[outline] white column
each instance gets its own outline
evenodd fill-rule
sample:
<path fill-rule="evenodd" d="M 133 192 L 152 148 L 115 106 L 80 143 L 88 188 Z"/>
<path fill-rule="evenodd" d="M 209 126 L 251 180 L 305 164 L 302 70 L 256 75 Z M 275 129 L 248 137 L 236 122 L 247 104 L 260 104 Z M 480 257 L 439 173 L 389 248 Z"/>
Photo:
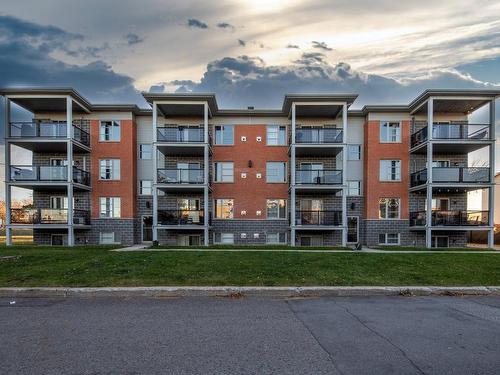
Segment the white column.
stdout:
<path fill-rule="evenodd" d="M 72 124 L 72 98 L 67 96 L 66 100 L 66 104 L 67 140 L 67 162 L 68 174 L 67 178 L 68 183 L 67 187 L 68 213 L 67 224 L 68 222 L 68 246 L 74 246 L 73 209 L 74 211 L 73 202 L 73 154 L 72 131 L 73 131 Z"/>
<path fill-rule="evenodd" d="M 431 230 L 432 222 L 432 183 L 433 179 L 432 175 L 433 167 L 432 169 L 433 151 L 432 135 L 433 133 L 433 100 L 431 97 L 428 101 L 427 128 L 428 133 L 427 154 L 427 169 L 426 204 L 426 247 L 431 249 L 432 245 L 432 228 Z"/>
<path fill-rule="evenodd" d="M 207 246 L 209 245 L 209 224 L 210 220 L 209 207 L 209 170 L 210 166 L 209 153 L 209 126 L 208 121 L 209 109 L 208 104 L 206 101 L 204 104 L 204 140 L 205 144 L 204 149 L 204 185 L 205 183 L 204 192 L 204 245 Z"/>
<path fill-rule="evenodd" d="M 157 157 L 158 159 L 157 150 L 157 106 L 156 102 L 153 102 L 152 107 L 152 124 L 153 140 L 152 151 L 153 173 L 153 226 L 152 230 L 153 238 L 153 242 L 158 240 L 158 203 L 157 174 Z"/>
<path fill-rule="evenodd" d="M 344 103 L 342 110 L 342 114 L 343 140 L 344 145 L 342 149 L 342 186 L 343 184 L 342 193 L 342 246 L 346 247 L 347 243 L 347 186 L 347 160 L 348 128 L 347 107 L 347 103 Z"/>
<path fill-rule="evenodd" d="M 493 248 L 494 246 L 494 227 L 495 193 L 495 146 L 496 142 L 492 142 L 489 147 L 489 159 L 490 177 L 490 181 L 493 185 L 489 189 L 488 201 L 489 217 L 489 225 L 491 228 L 488 233 L 488 247 Z M 495 98 L 490 103 L 490 136 L 492 140 L 496 140 L 495 127 L 496 118 L 495 109 Z"/>
<path fill-rule="evenodd" d="M 6 96 L 4 100 L 5 130 L 5 155 L 4 159 L 5 179 L 5 198 L 6 214 L 5 218 L 6 236 L 6 246 L 12 246 L 12 232 L 10 227 L 11 221 L 11 189 L 8 183 L 10 180 L 10 144 L 7 139 L 10 135 L 10 100 Z"/>
<path fill-rule="evenodd" d="M 291 227 L 290 244 L 291 246 L 295 246 L 295 233 L 296 211 L 296 198 L 295 194 L 296 172 L 296 151 L 295 147 L 296 133 L 296 104 L 292 102 L 291 127 L 291 146 L 290 153 L 291 151 L 290 168 L 291 173 L 290 180 L 291 184 L 290 193 L 290 229 Z"/>

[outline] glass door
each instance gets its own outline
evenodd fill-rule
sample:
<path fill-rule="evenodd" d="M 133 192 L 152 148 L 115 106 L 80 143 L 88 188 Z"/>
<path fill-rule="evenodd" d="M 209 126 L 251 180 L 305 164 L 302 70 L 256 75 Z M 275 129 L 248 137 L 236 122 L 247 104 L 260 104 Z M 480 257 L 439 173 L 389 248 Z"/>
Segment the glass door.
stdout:
<path fill-rule="evenodd" d="M 302 219 L 300 224 L 317 225 L 321 225 L 323 222 L 323 216 L 322 218 L 323 210 L 323 201 L 318 199 L 304 199 L 300 201 L 301 219 Z"/>
<path fill-rule="evenodd" d="M 198 177 L 200 174 L 200 163 L 188 163 L 185 162 L 181 163 L 177 163 L 178 175 L 178 183 L 198 183 Z"/>
<path fill-rule="evenodd" d="M 142 219 L 142 242 L 151 242 L 153 238 L 153 233 L 152 229 L 153 225 L 153 217 L 151 216 L 143 216 Z"/>
<path fill-rule="evenodd" d="M 358 220 L 359 220 L 357 216 L 349 216 L 347 219 L 347 242 L 350 243 L 358 243 L 359 241 L 359 224 Z"/>

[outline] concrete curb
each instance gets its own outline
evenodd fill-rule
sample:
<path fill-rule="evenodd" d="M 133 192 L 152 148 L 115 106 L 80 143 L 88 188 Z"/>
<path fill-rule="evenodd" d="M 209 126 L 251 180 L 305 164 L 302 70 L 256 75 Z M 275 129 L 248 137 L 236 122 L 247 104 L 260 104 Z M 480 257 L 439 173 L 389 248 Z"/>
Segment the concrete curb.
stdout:
<path fill-rule="evenodd" d="M 175 286 L 169 287 L 161 286 L 157 287 L 88 287 L 76 288 L 54 287 L 12 288 L 0 288 L 0 297 L 8 298 L 59 297 L 230 297 L 234 298 L 243 297 L 271 297 L 278 298 L 358 296 L 422 296 L 439 295 L 444 296 L 483 295 L 500 295 L 500 286 L 459 287 L 413 286 L 380 287 L 376 286 L 344 287 L 331 287 L 327 286 L 309 287 L 241 287 L 237 286 L 215 287 Z"/>

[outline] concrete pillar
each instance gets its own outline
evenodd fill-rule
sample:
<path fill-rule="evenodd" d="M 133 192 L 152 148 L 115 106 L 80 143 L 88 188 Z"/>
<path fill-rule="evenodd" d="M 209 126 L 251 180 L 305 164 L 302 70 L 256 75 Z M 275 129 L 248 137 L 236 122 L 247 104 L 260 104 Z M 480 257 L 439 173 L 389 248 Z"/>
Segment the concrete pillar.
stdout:
<path fill-rule="evenodd" d="M 153 225 L 152 232 L 153 242 L 158 240 L 158 203 L 157 173 L 157 136 L 157 106 L 156 102 L 153 102 L 152 107 L 152 121 L 153 143 L 152 147 L 153 181 Z"/>
<path fill-rule="evenodd" d="M 343 136 L 343 141 L 344 145 L 342 151 L 342 186 L 343 184 L 342 193 L 342 246 L 346 247 L 347 243 L 347 161 L 348 127 L 348 120 L 347 103 L 344 103 L 342 110 Z"/>
<path fill-rule="evenodd" d="M 12 232 L 10 227 L 11 221 L 11 188 L 9 184 L 10 178 L 10 142 L 7 140 L 10 135 L 10 100 L 5 96 L 4 102 L 5 140 L 6 138 L 4 151 L 5 153 L 4 159 L 5 165 L 5 200 L 6 214 L 5 218 L 6 236 L 6 245 L 11 247 L 12 243 Z"/>
<path fill-rule="evenodd" d="M 495 223 L 494 221 L 495 199 L 495 141 L 489 147 L 489 156 L 490 178 L 490 182 L 494 184 L 489 188 L 488 202 L 489 218 L 489 225 L 491 228 L 488 234 L 488 246 L 493 249 L 494 245 L 494 227 Z M 495 109 L 495 100 L 493 99 L 490 103 L 490 132 L 492 140 L 496 140 L 495 127 L 496 118 Z"/>
<path fill-rule="evenodd" d="M 74 226 L 73 218 L 74 214 L 73 199 L 73 149 L 72 136 L 73 132 L 72 121 L 72 98 L 67 96 L 66 101 L 66 112 L 67 120 L 66 118 L 67 126 L 67 165 L 68 173 L 67 180 L 68 184 L 67 187 L 68 213 L 67 217 L 68 231 L 68 246 L 74 246 Z"/>
<path fill-rule="evenodd" d="M 204 104 L 204 140 L 205 144 L 204 149 L 204 182 L 205 186 L 204 191 L 204 245 L 207 246 L 209 245 L 209 224 L 210 220 L 209 205 L 209 187 L 210 183 L 209 178 L 210 158 L 209 151 L 209 126 L 208 122 L 209 114 L 209 109 L 208 104 L 206 101 Z"/>
<path fill-rule="evenodd" d="M 426 211 L 426 247 L 431 249 L 432 245 L 432 229 L 431 231 L 432 223 L 432 194 L 433 170 L 432 166 L 433 156 L 433 142 L 432 144 L 433 136 L 433 98 L 429 98 L 428 103 L 427 123 L 428 131 L 427 156 L 427 172 Z"/>
<path fill-rule="evenodd" d="M 292 102 L 291 113 L 291 130 L 290 169 L 291 173 L 290 178 L 291 185 L 290 192 L 290 224 L 291 232 L 290 245 L 295 247 L 296 243 L 295 239 L 296 207 L 296 197 L 295 193 L 296 175 L 296 151 L 295 147 L 296 135 L 296 104 Z"/>

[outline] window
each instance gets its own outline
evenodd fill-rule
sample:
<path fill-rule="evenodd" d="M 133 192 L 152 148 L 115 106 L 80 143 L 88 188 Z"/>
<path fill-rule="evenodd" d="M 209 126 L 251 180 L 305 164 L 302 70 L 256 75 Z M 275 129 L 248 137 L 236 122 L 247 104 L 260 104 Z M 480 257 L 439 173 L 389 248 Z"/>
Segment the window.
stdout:
<path fill-rule="evenodd" d="M 400 234 L 398 233 L 383 233 L 379 234 L 379 244 L 386 245 L 399 245 L 400 241 Z"/>
<path fill-rule="evenodd" d="M 399 219 L 400 215 L 400 198 L 380 198 L 379 201 L 379 219 Z"/>
<path fill-rule="evenodd" d="M 215 217 L 219 219 L 232 219 L 233 217 L 234 205 L 234 200 L 232 199 L 216 199 L 215 204 L 216 208 L 215 213 Z"/>
<path fill-rule="evenodd" d="M 51 245 L 54 246 L 63 246 L 64 244 L 64 236 L 62 235 L 56 235 L 52 234 L 51 237 Z"/>
<path fill-rule="evenodd" d="M 270 219 L 286 219 L 286 200 L 284 199 L 268 199 L 267 202 L 267 218 Z"/>
<path fill-rule="evenodd" d="M 399 122 L 380 122 L 380 143 L 401 143 L 401 131 Z"/>
<path fill-rule="evenodd" d="M 100 197 L 100 218 L 121 218 L 121 198 L 117 197 Z"/>
<path fill-rule="evenodd" d="M 281 244 L 286 243 L 286 233 L 267 233 L 266 236 L 266 243 L 269 244 Z"/>
<path fill-rule="evenodd" d="M 120 122 L 118 121 L 101 121 L 100 125 L 99 140 L 102 141 L 109 141 L 116 142 L 120 141 L 121 136 L 120 127 Z"/>
<path fill-rule="evenodd" d="M 286 163 L 284 162 L 267 162 L 266 165 L 266 181 L 269 183 L 282 183 L 286 182 Z"/>
<path fill-rule="evenodd" d="M 201 240 L 199 235 L 178 235 L 177 238 L 177 245 L 184 246 L 197 246 L 201 245 Z"/>
<path fill-rule="evenodd" d="M 348 181 L 348 196 L 358 196 L 360 195 L 360 191 L 361 181 Z"/>
<path fill-rule="evenodd" d="M 215 144 L 218 145 L 233 145 L 234 143 L 234 126 L 232 125 L 226 125 L 222 126 L 215 126 Z"/>
<path fill-rule="evenodd" d="M 348 145 L 348 159 L 346 160 L 360 160 L 361 158 L 361 145 Z"/>
<path fill-rule="evenodd" d="M 120 242 L 115 239 L 115 232 L 100 232 L 100 238 L 99 240 L 100 244 L 114 244 L 118 242 Z"/>
<path fill-rule="evenodd" d="M 140 147 L 140 159 L 148 160 L 152 159 L 152 145 L 150 144 L 141 144 Z"/>
<path fill-rule="evenodd" d="M 234 234 L 232 233 L 215 233 L 215 238 L 214 242 L 216 243 L 227 244 L 233 244 L 234 242 Z"/>
<path fill-rule="evenodd" d="M 286 145 L 286 126 L 268 125 L 267 128 L 267 145 Z"/>
<path fill-rule="evenodd" d="M 234 163 L 232 162 L 216 162 L 215 165 L 215 182 L 233 182 L 234 180 Z"/>
<path fill-rule="evenodd" d="M 105 160 L 100 160 L 100 177 L 98 177 L 102 180 L 119 180 L 120 178 L 120 160 L 118 159 L 103 159 Z"/>
<path fill-rule="evenodd" d="M 447 236 L 432 236 L 431 245 L 431 247 L 439 247 L 443 248 L 449 247 L 449 237 Z"/>
<path fill-rule="evenodd" d="M 139 194 L 142 195 L 152 195 L 152 181 L 150 180 L 142 180 L 140 181 L 140 185 Z"/>
<path fill-rule="evenodd" d="M 401 181 L 401 160 L 380 160 L 380 181 Z"/>
<path fill-rule="evenodd" d="M 67 197 L 63 196 L 51 196 L 50 199 L 50 208 L 53 209 L 68 209 L 68 201 Z M 73 200 L 73 208 L 74 206 L 74 198 Z"/>

